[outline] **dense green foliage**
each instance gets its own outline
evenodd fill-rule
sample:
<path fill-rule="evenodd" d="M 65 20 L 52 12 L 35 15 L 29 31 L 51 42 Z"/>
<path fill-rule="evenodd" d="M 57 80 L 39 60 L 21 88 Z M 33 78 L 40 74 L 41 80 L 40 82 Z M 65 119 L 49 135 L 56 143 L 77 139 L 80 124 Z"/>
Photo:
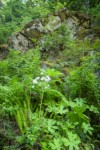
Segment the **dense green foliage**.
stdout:
<path fill-rule="evenodd" d="M 1 129 L 0 133 L 2 137 L 1 145 L 4 145 L 3 149 L 18 149 L 18 147 L 26 149 L 31 149 L 41 145 L 43 150 L 47 149 L 58 150 L 69 148 L 70 150 L 75 148 L 76 150 L 81 149 L 94 149 L 95 142 L 95 136 L 96 136 L 99 136 L 98 131 L 98 125 L 96 121 L 96 116 L 98 117 L 98 103 L 99 98 L 96 79 L 95 75 L 93 73 L 93 68 L 89 67 L 90 63 L 89 64 L 90 58 L 84 60 L 81 66 L 75 69 L 70 72 L 70 76 L 66 76 L 59 71 L 49 68 L 45 70 L 40 68 L 40 62 L 39 58 L 40 56 L 39 49 L 35 49 L 22 54 L 18 52 L 11 51 L 7 59 L 0 62 L 0 101 Z M 95 114 L 94 122 L 92 122 L 92 118 Z M 94 131 L 94 136 L 91 135 Z M 62 79 L 65 80 L 63 83 Z M 11 143 L 9 146 L 9 141 Z"/>
<path fill-rule="evenodd" d="M 0 44 L 2 44 L 6 42 L 8 37 L 14 32 L 19 30 L 20 29 L 28 22 L 33 19 L 40 18 L 42 18 L 46 16 L 51 12 L 57 11 L 58 10 L 64 8 L 64 7 L 68 9 L 82 11 L 86 13 L 90 13 L 94 18 L 95 15 L 95 23 L 100 25 L 100 5 L 99 0 L 70 0 L 61 0 L 59 1 L 51 0 L 45 1 L 47 0 L 26 0 L 26 2 L 25 2 L 21 0 L 8 0 L 8 1 L 4 3 L 1 0 L 0 14 Z"/>
<path fill-rule="evenodd" d="M 99 73 L 100 65 L 100 56 L 99 52 L 100 46 L 100 39 L 95 39 L 94 43 L 87 39 L 83 40 L 74 39 L 70 38 L 69 31 L 63 23 L 59 29 L 43 37 L 44 43 L 38 43 L 36 47 L 25 52 L 10 50 L 9 51 L 6 59 L 0 60 L 0 150 L 40 150 L 38 149 L 46 150 L 99 150 L 100 144 L 100 103 L 100 78 L 99 80 L 100 72 Z M 9 0 L 4 3 L 0 0 L 0 44 L 4 44 L 9 36 L 13 33 L 19 30 L 28 22 L 33 19 L 39 18 L 43 18 L 49 13 L 60 9 L 66 7 L 71 10 L 76 10 L 84 12 L 86 9 L 89 14 L 93 16 L 94 22 L 94 29 L 99 28 L 100 20 L 100 5 L 98 0 L 71 0 L 46 1 L 44 0 L 27 0 L 25 3 L 20 0 Z M 51 56 L 51 65 L 49 61 Z M 45 68 L 44 62 L 47 63 Z"/>

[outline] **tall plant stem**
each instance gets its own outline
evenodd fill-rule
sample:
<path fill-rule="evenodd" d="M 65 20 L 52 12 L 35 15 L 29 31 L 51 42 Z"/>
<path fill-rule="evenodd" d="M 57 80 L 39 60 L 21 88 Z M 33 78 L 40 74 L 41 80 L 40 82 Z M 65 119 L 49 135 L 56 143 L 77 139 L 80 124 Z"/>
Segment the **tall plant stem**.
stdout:
<path fill-rule="evenodd" d="M 40 113 L 39 118 L 41 122 L 41 118 L 42 108 L 43 98 L 44 92 L 42 90 L 40 100 L 40 111 L 39 115 Z"/>

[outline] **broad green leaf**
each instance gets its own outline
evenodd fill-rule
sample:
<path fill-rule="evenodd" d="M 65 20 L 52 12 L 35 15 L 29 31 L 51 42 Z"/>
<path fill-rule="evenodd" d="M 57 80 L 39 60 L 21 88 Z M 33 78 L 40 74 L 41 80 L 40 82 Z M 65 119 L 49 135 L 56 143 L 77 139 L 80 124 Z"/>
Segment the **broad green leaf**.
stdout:
<path fill-rule="evenodd" d="M 63 137 L 62 140 L 65 146 L 69 148 L 69 150 L 75 150 L 73 149 L 79 150 L 79 145 L 81 142 L 78 136 L 76 135 L 78 134 L 73 134 L 72 132 L 68 132 L 68 138 Z"/>

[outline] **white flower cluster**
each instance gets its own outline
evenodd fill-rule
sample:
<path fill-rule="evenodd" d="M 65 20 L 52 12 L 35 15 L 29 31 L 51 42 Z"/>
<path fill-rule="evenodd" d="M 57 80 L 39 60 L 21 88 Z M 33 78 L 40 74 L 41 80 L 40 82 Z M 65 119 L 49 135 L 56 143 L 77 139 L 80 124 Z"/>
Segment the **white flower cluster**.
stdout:
<path fill-rule="evenodd" d="M 46 77 L 42 77 L 41 80 L 42 81 L 49 82 L 51 80 L 50 76 L 47 75 Z"/>
<path fill-rule="evenodd" d="M 37 84 L 39 79 L 41 78 L 39 77 L 35 77 L 37 78 L 33 79 L 33 84 Z"/>
<path fill-rule="evenodd" d="M 44 88 L 48 88 L 49 86 L 48 82 L 51 80 L 50 76 L 46 75 L 48 76 L 40 77 L 36 77 L 35 80 L 34 78 L 32 82 L 33 84 L 32 88 L 34 88 L 35 85 L 42 86 L 44 85 Z M 48 85 L 47 86 L 47 84 L 48 84 Z"/>
<path fill-rule="evenodd" d="M 33 79 L 33 84 L 38 84 L 38 81 L 42 81 L 49 82 L 51 80 L 50 76 L 46 75 L 48 76 L 43 77 L 39 78 L 41 77 L 35 77 L 37 78 Z"/>

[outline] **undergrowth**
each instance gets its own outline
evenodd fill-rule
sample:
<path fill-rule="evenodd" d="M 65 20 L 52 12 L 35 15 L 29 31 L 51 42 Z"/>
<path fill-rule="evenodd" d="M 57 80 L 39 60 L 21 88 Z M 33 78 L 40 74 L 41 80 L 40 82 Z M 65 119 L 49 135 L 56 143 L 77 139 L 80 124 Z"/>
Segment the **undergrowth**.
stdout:
<path fill-rule="evenodd" d="M 84 58 L 79 66 L 71 69 L 70 74 L 67 76 L 58 70 L 53 68 L 49 68 L 45 69 L 41 68 L 40 53 L 39 48 L 35 48 L 37 49 L 26 51 L 28 52 L 23 53 L 16 51 L 11 50 L 8 55 L 7 59 L 0 61 L 0 101 L 1 99 L 0 108 L 0 137 L 1 149 L 6 150 L 16 149 L 25 150 L 39 149 L 40 148 L 44 150 L 66 150 L 64 149 L 73 150 L 86 150 L 98 149 L 99 141 L 99 123 L 97 118 L 99 118 L 99 89 L 97 88 L 99 81 L 98 76 L 94 75 L 98 67 L 98 62 L 95 62 L 98 56 L 98 52 L 93 56 L 84 57 Z"/>

